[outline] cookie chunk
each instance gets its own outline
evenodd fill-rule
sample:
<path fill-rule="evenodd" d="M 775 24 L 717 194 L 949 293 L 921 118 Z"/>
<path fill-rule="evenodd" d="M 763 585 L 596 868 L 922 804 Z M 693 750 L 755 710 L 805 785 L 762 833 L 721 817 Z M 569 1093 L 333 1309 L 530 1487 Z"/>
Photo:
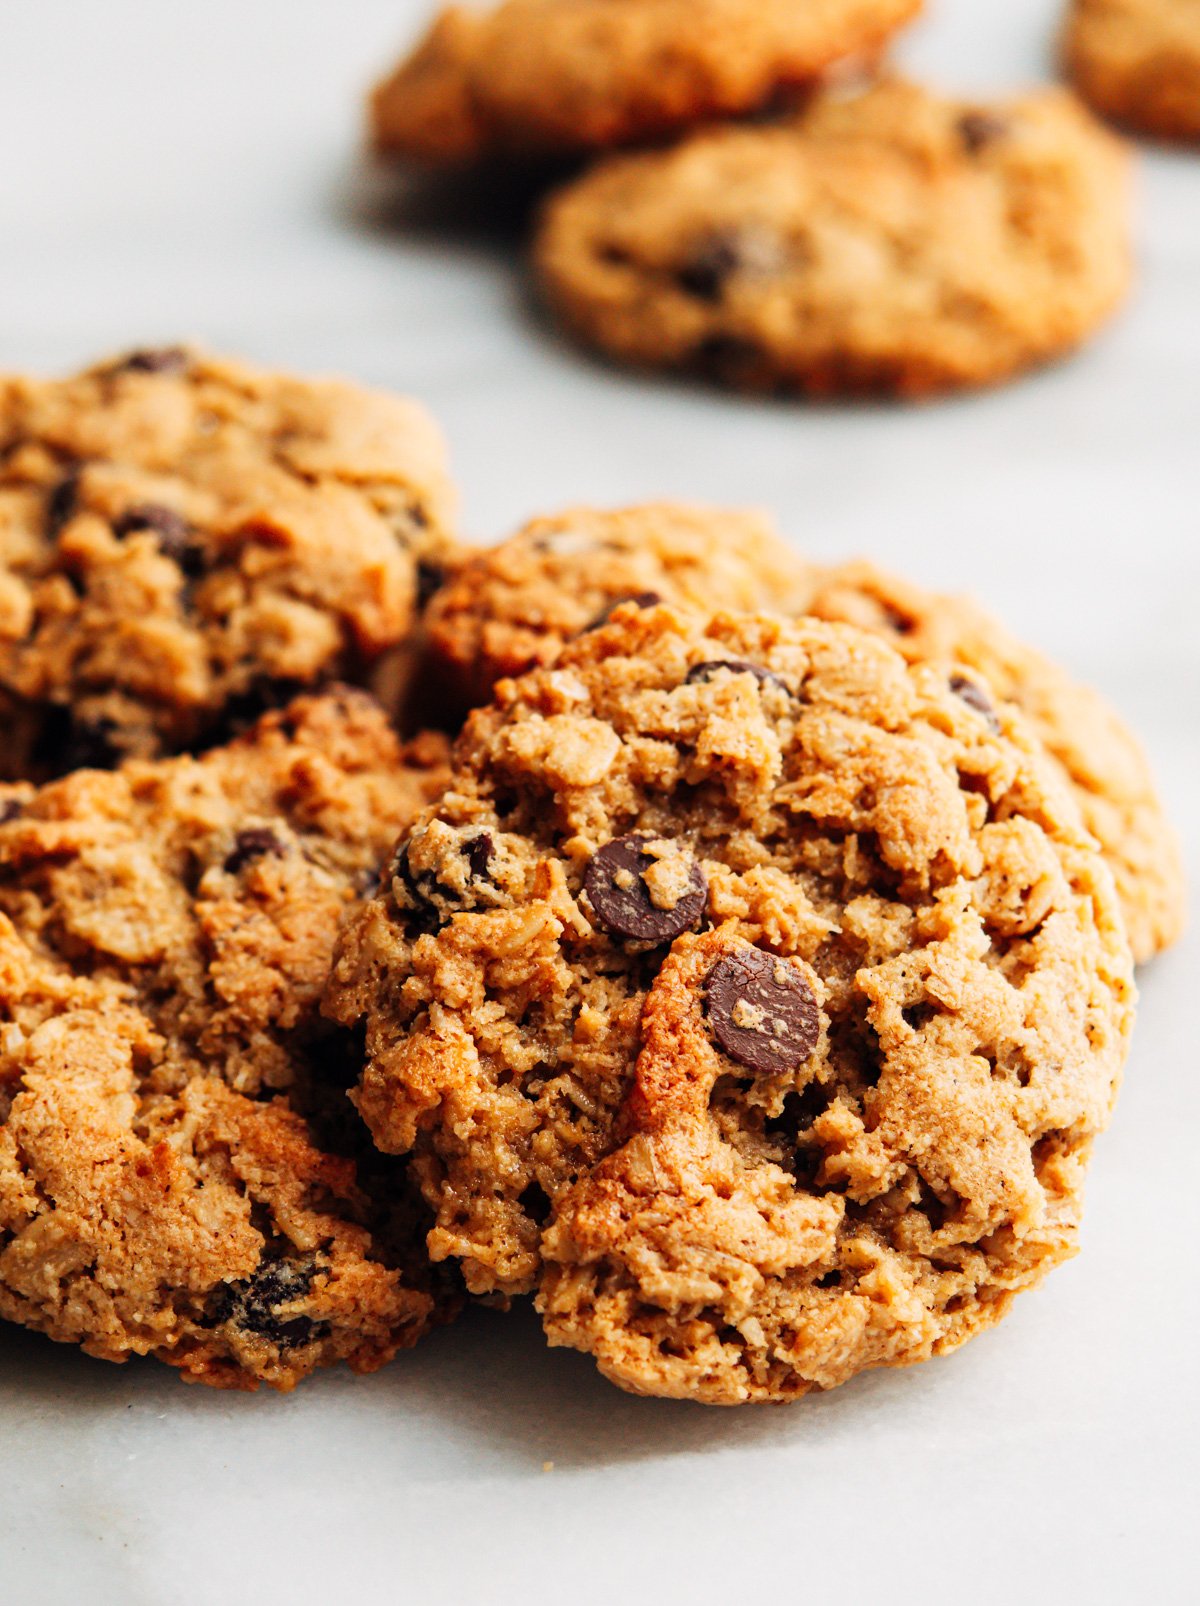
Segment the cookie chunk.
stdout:
<path fill-rule="evenodd" d="M 832 566 L 810 565 L 792 592 L 800 611 L 864 628 L 887 638 L 910 662 L 942 660 L 982 675 L 999 698 L 1016 703 L 1043 744 L 1053 764 L 1070 785 L 1088 830 L 1097 840 L 1113 873 L 1135 960 L 1145 962 L 1180 938 L 1186 921 L 1186 885 L 1180 842 L 1165 812 L 1151 769 L 1138 739 L 1110 705 L 1091 688 L 1074 680 L 1050 658 L 1017 640 L 1000 622 L 966 598 L 932 593 L 860 561 Z"/>
<path fill-rule="evenodd" d="M 790 598 L 807 586 L 808 568 L 781 541 L 766 518 L 749 512 L 660 503 L 606 511 L 580 507 L 535 520 L 499 546 L 472 554 L 432 597 L 424 621 L 434 680 L 453 689 L 458 704 L 488 701 L 497 680 L 552 662 L 568 641 L 604 620 L 618 602 L 675 602 L 710 613 L 721 607 L 749 611 L 771 608 L 787 612 Z"/>
<path fill-rule="evenodd" d="M 43 778 L 80 766 L 108 766 L 127 756 L 151 757 L 212 742 L 298 691 L 340 678 L 358 680 L 412 629 L 421 564 L 438 558 L 452 502 L 440 435 L 417 404 L 332 381 L 305 381 L 171 349 L 136 353 L 63 382 L 0 377 L 0 722 L 5 726 L 0 778 Z"/>
<path fill-rule="evenodd" d="M 289 1388 L 315 1368 L 339 1361 L 370 1371 L 421 1336 L 439 1310 L 421 1244 L 420 1207 L 400 1165 L 379 1162 L 344 1096 L 357 1065 L 352 1045 L 320 1019 L 318 1005 L 340 919 L 369 885 L 390 840 L 445 783 L 445 743 L 427 736 L 401 749 L 377 707 L 361 692 L 336 692 L 267 716 L 249 736 L 203 757 L 127 763 L 119 773 L 83 771 L 43 787 L 0 786 L 0 1315 L 112 1361 L 149 1353 L 179 1368 L 187 1379 L 224 1386 Z"/>
<path fill-rule="evenodd" d="M 371 135 L 377 149 L 437 165 L 467 162 L 492 153 L 535 155 L 576 152 L 660 138 L 710 118 L 754 112 L 784 92 L 810 84 L 836 61 L 876 53 L 893 32 L 921 9 L 921 0 L 508 0 L 486 11 L 452 7 L 441 13 L 416 48 L 373 93 L 370 107 Z"/>
<path fill-rule="evenodd" d="M 1087 1152 L 1111 1111 L 1133 1017 L 1131 963 L 1110 875 L 1021 716 L 994 700 L 982 678 L 907 663 L 883 641 L 847 626 L 726 614 L 707 624 L 675 609 L 624 607 L 545 669 L 499 685 L 495 704 L 474 713 L 455 749 L 450 791 L 400 839 L 387 886 L 348 926 L 326 1004 L 346 1026 L 366 1022 L 367 1064 L 356 1100 L 382 1150 L 415 1155 L 415 1172 L 437 1219 L 428 1241 L 435 1259 L 457 1259 L 475 1292 L 536 1293 L 551 1341 L 592 1351 L 609 1377 L 636 1391 L 720 1402 L 783 1399 L 948 1350 L 987 1325 L 1076 1246 Z"/>
<path fill-rule="evenodd" d="M 738 388 L 798 390 L 821 396 L 877 391 L 911 397 L 996 382 L 1069 350 L 1091 333 L 1119 304 L 1131 279 L 1127 161 L 1122 147 L 1061 90 L 1044 90 L 999 107 L 944 100 L 893 80 L 851 97 L 821 95 L 787 124 L 702 132 L 671 151 L 613 157 L 562 190 L 546 206 L 536 241 L 537 269 L 550 305 L 583 340 L 623 361 L 651 368 L 686 369 Z"/>
<path fill-rule="evenodd" d="M 1165 138 L 1200 139 L 1200 3 L 1196 0 L 1073 0 L 1064 40 L 1066 67 L 1080 91 L 1096 109 L 1134 128 Z"/>
<path fill-rule="evenodd" d="M 1084 819 L 1113 869 L 1135 957 L 1141 963 L 1177 940 L 1185 923 L 1186 893 L 1180 845 L 1163 809 L 1149 765 L 1135 736 L 1108 704 L 967 599 L 929 592 L 862 561 L 826 567 L 807 561 L 777 538 L 767 520 L 745 513 L 659 504 L 607 512 L 579 509 L 537 521 L 494 549 L 477 553 L 434 595 L 427 612 L 429 663 L 425 678 L 448 694 L 456 718 L 465 702 L 486 702 L 497 680 L 553 661 L 566 643 L 628 598 L 687 605 L 707 614 L 722 606 L 819 617 L 853 624 L 885 637 L 912 662 L 945 661 L 983 675 L 998 696 L 1019 706 L 1072 788 Z"/>

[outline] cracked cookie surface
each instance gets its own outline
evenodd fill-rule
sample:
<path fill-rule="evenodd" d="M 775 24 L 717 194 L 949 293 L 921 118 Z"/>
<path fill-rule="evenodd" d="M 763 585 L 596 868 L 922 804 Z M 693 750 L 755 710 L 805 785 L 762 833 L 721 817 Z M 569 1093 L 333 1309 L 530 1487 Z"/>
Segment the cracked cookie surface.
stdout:
<path fill-rule="evenodd" d="M 437 1219 L 428 1241 L 434 1259 L 457 1259 L 473 1292 L 536 1293 L 550 1339 L 592 1352 L 607 1375 L 631 1390 L 723 1403 L 790 1398 L 873 1366 L 907 1364 L 950 1349 L 990 1323 L 1075 1247 L 1088 1149 L 1110 1114 L 1133 1019 L 1131 962 L 1111 880 L 1068 795 L 1016 712 L 993 701 L 981 679 L 906 661 L 878 638 L 843 625 L 723 614 L 707 624 L 677 609 L 624 607 L 544 669 L 498 686 L 496 704 L 474 712 L 454 750 L 449 791 L 401 838 L 386 886 L 348 925 L 325 1005 L 345 1025 L 366 1024 L 367 1061 L 356 1101 L 383 1151 L 414 1154 L 414 1172 Z"/>
<path fill-rule="evenodd" d="M 255 714 L 321 682 L 367 678 L 374 664 L 408 637 L 414 622 L 421 564 L 441 555 L 452 499 L 440 434 L 419 405 L 333 380 L 303 380 L 170 348 L 136 353 L 61 382 L 0 376 L 0 718 L 5 728 L 0 779 L 42 778 L 84 765 L 106 767 L 127 756 L 150 757 L 220 740 Z"/>
<path fill-rule="evenodd" d="M 917 396 L 999 381 L 1074 348 L 1112 313 L 1128 289 L 1131 267 L 1127 158 L 1119 142 L 1063 90 L 1043 90 L 999 106 L 942 99 L 893 79 L 851 96 L 820 94 L 796 117 L 775 126 L 704 131 L 667 151 L 612 157 L 558 192 L 546 205 L 535 244 L 537 269 L 548 301 L 563 322 L 586 342 L 620 360 L 649 368 L 684 369 L 738 388 L 832 395 L 866 392 Z"/>
<path fill-rule="evenodd" d="M 1085 98 L 1099 111 L 1137 129 L 1166 138 L 1200 139 L 1200 3 L 1196 0 L 1073 0 L 1064 39 L 1064 56 L 1069 73 Z"/>
<path fill-rule="evenodd" d="M 1115 877 L 1135 958 L 1143 963 L 1179 938 L 1186 919 L 1186 886 L 1179 840 L 1166 815 L 1146 756 L 1133 733 L 1107 702 L 1042 653 L 1025 644 L 969 599 L 928 591 L 863 561 L 821 566 L 783 544 L 766 519 L 745 513 L 657 504 L 610 511 L 577 509 L 536 521 L 499 546 L 474 554 L 433 598 L 426 617 L 433 681 L 450 694 L 456 717 L 465 701 L 486 702 L 497 680 L 554 661 L 566 642 L 631 596 L 682 604 L 706 613 L 724 607 L 814 616 L 852 624 L 883 636 L 912 662 L 945 660 L 982 674 L 997 695 L 1018 705 L 1073 788 L 1086 825 L 1100 843 Z"/>
<path fill-rule="evenodd" d="M 486 10 L 451 7 L 440 14 L 413 51 L 373 93 L 370 109 L 371 134 L 377 149 L 437 165 L 460 163 L 490 154 L 549 155 L 657 139 L 711 118 L 751 113 L 782 93 L 809 84 L 840 59 L 876 53 L 896 29 L 920 11 L 920 0 L 510 0 Z"/>
<path fill-rule="evenodd" d="M 439 1295 L 422 1250 L 420 1207 L 401 1166 L 377 1157 L 344 1096 L 356 1064 L 352 1047 L 317 1011 L 340 919 L 368 885 L 395 832 L 438 793 L 445 777 L 445 742 L 424 736 L 401 748 L 378 708 L 362 692 L 336 691 L 266 716 L 248 736 L 199 758 L 128 762 L 118 773 L 83 771 L 44 786 L 0 785 L 0 1315 L 113 1361 L 149 1353 L 179 1368 L 187 1379 L 231 1387 L 291 1386 L 317 1367 L 340 1361 L 370 1371 L 416 1340 L 438 1315 Z"/>

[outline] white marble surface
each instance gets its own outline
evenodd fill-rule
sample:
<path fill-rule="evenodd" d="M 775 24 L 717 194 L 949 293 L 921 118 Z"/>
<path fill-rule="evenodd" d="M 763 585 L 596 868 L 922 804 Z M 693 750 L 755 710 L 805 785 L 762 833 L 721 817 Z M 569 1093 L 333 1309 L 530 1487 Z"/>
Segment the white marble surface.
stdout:
<path fill-rule="evenodd" d="M 15 1331 L 0 1332 L 0 1601 L 51 1606 L 406 1600 L 513 1602 L 836 1601 L 1194 1601 L 1200 1303 L 1196 1271 L 1197 943 L 1195 937 L 1145 975 L 1143 1013 L 1120 1112 L 1096 1159 L 1083 1254 L 995 1331 L 942 1363 L 875 1377 L 789 1411 L 726 1413 L 627 1399 L 597 1380 L 582 1357 L 544 1353 L 531 1319 L 479 1314 L 367 1383 L 328 1375 L 284 1401 L 190 1391 L 153 1364 L 112 1369 Z M 679 385 L 636 382 L 587 361 L 546 330 L 530 305 L 513 252 L 493 235 L 396 224 L 356 154 L 356 96 L 425 10 L 413 0 L 29 0 L 0 4 L 0 366 L 61 370 L 111 348 L 189 336 L 272 363 L 345 372 L 422 395 L 449 431 L 471 532 L 487 538 L 556 503 L 669 495 L 766 504 L 807 547 L 830 555 L 864 551 L 936 584 L 972 589 L 1106 690 L 1142 728 L 1196 865 L 1200 828 L 1198 452 L 1200 157 L 1148 153 L 1143 169 L 1142 281 L 1126 317 L 1075 362 L 998 393 L 915 411 L 743 402 Z M 905 54 L 947 85 L 1003 87 L 1046 73 L 1056 6 L 1043 0 L 936 0 Z"/>

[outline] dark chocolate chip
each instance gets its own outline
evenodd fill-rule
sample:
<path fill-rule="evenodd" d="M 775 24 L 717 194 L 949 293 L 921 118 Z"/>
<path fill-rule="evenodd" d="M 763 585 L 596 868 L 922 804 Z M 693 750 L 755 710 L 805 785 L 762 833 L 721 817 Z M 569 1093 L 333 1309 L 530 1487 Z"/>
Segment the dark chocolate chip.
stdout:
<path fill-rule="evenodd" d="M 188 352 L 183 347 L 164 347 L 164 348 L 136 350 L 126 355 L 116 366 L 115 372 L 133 372 L 151 374 L 177 374 L 186 371 L 189 364 Z"/>
<path fill-rule="evenodd" d="M 641 609 L 650 608 L 661 604 L 664 600 L 663 596 L 655 591 L 645 591 L 638 593 L 619 596 L 610 602 L 580 633 L 585 634 L 603 627 L 619 607 L 626 604 L 634 604 Z"/>
<path fill-rule="evenodd" d="M 709 683 L 723 671 L 734 675 L 747 674 L 751 676 L 762 686 L 771 685 L 777 687 L 790 695 L 790 689 L 780 676 L 762 666 L 739 660 L 713 660 L 694 665 L 685 676 L 685 684 Z"/>
<path fill-rule="evenodd" d="M 9 799 L 0 801 L 0 826 L 20 817 L 24 810 L 24 805 L 16 800 Z"/>
<path fill-rule="evenodd" d="M 987 146 L 1006 136 L 1009 131 L 1009 125 L 1006 119 L 994 113 L 983 111 L 972 111 L 964 114 L 959 118 L 957 127 L 964 146 L 971 155 L 977 154 Z"/>
<path fill-rule="evenodd" d="M 303 1315 L 284 1318 L 277 1309 L 303 1298 L 309 1292 L 314 1274 L 313 1268 L 277 1260 L 262 1266 L 249 1280 L 222 1284 L 210 1300 L 208 1316 L 213 1323 L 231 1322 L 243 1331 L 262 1336 L 282 1349 L 298 1347 L 323 1334 L 327 1326 Z"/>
<path fill-rule="evenodd" d="M 45 533 L 48 539 L 55 540 L 77 511 L 79 498 L 80 468 L 74 467 L 65 473 L 51 492 L 47 500 L 45 515 Z"/>
<path fill-rule="evenodd" d="M 747 338 L 731 334 L 716 333 L 706 337 L 692 351 L 692 364 L 702 375 L 726 383 L 737 384 L 747 380 L 762 361 L 763 354 L 758 344 Z"/>
<path fill-rule="evenodd" d="M 266 856 L 283 857 L 287 851 L 287 846 L 274 832 L 264 827 L 254 827 L 240 831 L 235 838 L 234 846 L 224 862 L 224 870 L 231 874 L 237 874 L 249 863 Z"/>
<path fill-rule="evenodd" d="M 419 610 L 424 610 L 434 594 L 445 583 L 446 573 L 444 567 L 428 560 L 422 559 L 417 562 L 416 575 L 416 602 Z"/>
<path fill-rule="evenodd" d="M 809 982 L 786 960 L 747 945 L 721 959 L 709 975 L 706 993 L 708 1018 L 715 1038 L 728 1055 L 752 1070 L 763 1074 L 791 1072 L 811 1056 L 820 1037 L 820 1013 Z"/>
<path fill-rule="evenodd" d="M 183 517 L 170 508 L 157 504 L 142 504 L 128 510 L 113 525 L 114 536 L 122 540 L 139 531 L 152 531 L 164 555 L 178 564 L 184 574 L 193 579 L 199 578 L 205 567 L 205 555 L 202 547 L 195 541 L 191 528 Z"/>
<path fill-rule="evenodd" d="M 950 676 L 949 685 L 953 693 L 975 712 L 981 715 L 996 735 L 1000 733 L 1001 725 L 991 701 L 977 683 L 967 677 L 960 674 Z"/>
<path fill-rule="evenodd" d="M 687 888 L 672 908 L 659 908 L 652 900 L 644 874 L 657 862 L 646 846 L 659 839 L 643 834 L 631 834 L 608 843 L 593 856 L 585 876 L 585 890 L 597 917 L 608 931 L 620 937 L 655 943 L 668 942 L 696 925 L 703 915 L 707 902 L 707 882 L 700 865 L 690 862 Z"/>
<path fill-rule="evenodd" d="M 680 286 L 690 294 L 702 300 L 716 302 L 720 300 L 727 283 L 743 266 L 739 235 L 733 231 L 723 231 L 708 235 L 695 243 L 689 255 L 677 270 L 676 277 Z"/>
<path fill-rule="evenodd" d="M 473 877 L 480 880 L 488 880 L 492 855 L 494 851 L 494 840 L 491 834 L 485 831 L 470 840 L 466 848 L 466 858 Z"/>
<path fill-rule="evenodd" d="M 44 714 L 31 758 L 35 769 L 57 775 L 80 769 L 113 769 L 123 757 L 117 738 L 117 723 L 105 715 L 92 717 L 74 714 L 63 705 L 52 705 Z"/>

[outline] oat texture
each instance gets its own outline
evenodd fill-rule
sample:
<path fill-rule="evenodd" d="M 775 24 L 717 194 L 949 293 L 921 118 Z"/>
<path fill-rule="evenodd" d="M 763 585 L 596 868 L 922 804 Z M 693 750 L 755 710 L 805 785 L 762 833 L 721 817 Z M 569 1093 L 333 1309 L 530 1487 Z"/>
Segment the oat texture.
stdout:
<path fill-rule="evenodd" d="M 127 756 L 151 757 L 216 740 L 297 691 L 336 679 L 363 679 L 412 629 L 422 563 L 439 557 L 452 502 L 440 435 L 421 406 L 339 382 L 296 379 L 173 349 L 137 352 L 64 381 L 0 378 L 0 778 L 42 778 L 82 765 L 105 766 Z"/>
<path fill-rule="evenodd" d="M 399 1164 L 378 1162 L 344 1096 L 355 1063 L 352 1045 L 319 1018 L 318 1004 L 340 918 L 368 886 L 390 839 L 444 783 L 445 742 L 426 736 L 402 748 L 366 694 L 350 690 L 298 701 L 231 745 L 202 757 L 129 762 L 117 773 L 82 771 L 43 786 L 0 786 L 0 1315 L 111 1360 L 154 1354 L 193 1380 L 230 1387 L 291 1386 L 315 1368 L 339 1361 L 370 1371 L 416 1340 L 435 1317 L 439 1298 L 425 1267 L 418 1205 Z"/>
<path fill-rule="evenodd" d="M 473 1292 L 536 1295 L 551 1341 L 590 1351 L 610 1378 L 635 1391 L 721 1403 L 788 1399 L 875 1366 L 907 1364 L 950 1349 L 1000 1318 L 1014 1297 L 1075 1250 L 1087 1153 L 1111 1111 L 1133 1017 L 1131 962 L 1110 875 L 1028 727 L 974 675 L 906 661 L 880 639 L 846 626 L 728 614 L 706 624 L 677 609 L 627 605 L 544 669 L 499 685 L 495 705 L 475 711 L 455 749 L 449 791 L 401 837 L 385 888 L 348 926 L 325 1006 L 346 1025 L 366 1025 L 367 1065 L 356 1100 L 382 1150 L 409 1154 L 436 1221 L 428 1242 L 435 1259 L 456 1259 Z"/>
<path fill-rule="evenodd" d="M 825 94 L 784 124 L 701 132 L 672 150 L 612 157 L 559 191 L 545 208 L 534 250 L 548 303 L 581 339 L 620 360 L 645 367 L 689 370 L 740 389 L 795 390 L 824 396 L 870 392 L 917 396 L 997 382 L 1076 347 L 1117 308 L 1131 280 L 1126 153 L 1066 92 L 1046 88 L 1000 106 L 946 100 L 894 79 L 853 95 Z"/>

